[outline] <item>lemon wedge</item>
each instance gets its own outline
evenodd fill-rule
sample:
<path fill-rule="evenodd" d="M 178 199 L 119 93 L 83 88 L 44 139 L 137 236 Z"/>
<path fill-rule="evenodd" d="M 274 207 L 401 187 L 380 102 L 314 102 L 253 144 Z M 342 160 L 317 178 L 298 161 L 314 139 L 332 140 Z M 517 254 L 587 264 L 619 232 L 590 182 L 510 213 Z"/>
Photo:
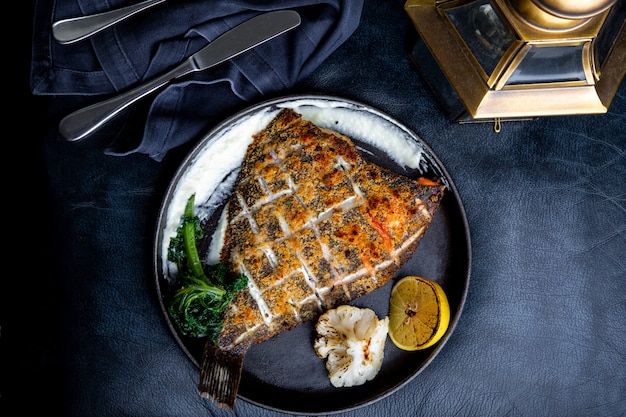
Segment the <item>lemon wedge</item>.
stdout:
<path fill-rule="evenodd" d="M 447 297 L 443 289 L 437 282 L 418 276 L 407 276 L 402 278 L 394 284 L 390 295 L 389 322 L 388 334 L 394 345 L 403 350 L 410 351 L 425 349 L 431 347 L 441 339 L 447 330 L 450 319 L 450 309 Z"/>

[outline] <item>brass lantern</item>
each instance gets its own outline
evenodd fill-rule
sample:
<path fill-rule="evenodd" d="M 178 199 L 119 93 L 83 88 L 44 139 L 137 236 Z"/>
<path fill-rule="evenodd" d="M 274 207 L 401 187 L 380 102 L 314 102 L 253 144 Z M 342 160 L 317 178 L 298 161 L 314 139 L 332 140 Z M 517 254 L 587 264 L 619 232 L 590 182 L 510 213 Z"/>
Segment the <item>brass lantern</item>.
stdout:
<path fill-rule="evenodd" d="M 460 122 L 504 120 L 556 115 L 569 115 L 606 112 L 626 72 L 626 36 L 624 0 L 407 0 L 405 10 L 420 35 L 410 55 L 451 117 Z"/>

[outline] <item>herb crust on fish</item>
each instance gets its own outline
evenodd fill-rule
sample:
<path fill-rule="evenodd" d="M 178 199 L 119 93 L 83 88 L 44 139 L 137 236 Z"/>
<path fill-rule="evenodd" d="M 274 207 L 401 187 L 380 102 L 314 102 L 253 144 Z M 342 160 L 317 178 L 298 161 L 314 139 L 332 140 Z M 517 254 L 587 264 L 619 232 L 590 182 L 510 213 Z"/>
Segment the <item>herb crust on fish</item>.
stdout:
<path fill-rule="evenodd" d="M 413 179 L 397 174 L 364 159 L 350 138 L 335 131 L 318 127 L 291 109 L 282 109 L 263 130 L 256 134 L 249 146 L 227 207 L 227 224 L 220 261 L 231 270 L 248 276 L 248 286 L 238 293 L 224 312 L 223 326 L 217 337 L 217 344 L 207 342 L 202 362 L 199 392 L 204 397 L 210 397 L 228 409 L 234 406 L 245 354 L 250 346 L 319 316 L 328 309 L 345 304 L 386 284 L 413 254 L 437 210 L 444 195 L 445 186 L 430 179 Z"/>

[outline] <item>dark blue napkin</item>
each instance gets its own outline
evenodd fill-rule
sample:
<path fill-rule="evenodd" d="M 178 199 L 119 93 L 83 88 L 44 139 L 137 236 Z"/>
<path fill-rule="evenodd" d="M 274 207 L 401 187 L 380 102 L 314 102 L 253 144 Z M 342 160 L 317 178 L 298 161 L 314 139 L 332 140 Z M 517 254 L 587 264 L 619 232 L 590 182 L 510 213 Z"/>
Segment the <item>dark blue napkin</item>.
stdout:
<path fill-rule="evenodd" d="M 143 136 L 139 143 L 128 143 L 127 138 L 117 138 L 106 150 L 106 154 L 117 155 L 143 153 L 158 161 L 171 149 L 199 138 L 226 115 L 244 105 L 285 91 L 310 73 L 353 33 L 359 23 L 363 0 L 250 0 L 228 1 L 194 0 L 170 0 L 152 9 L 136 15 L 117 25 L 78 43 L 61 45 L 52 38 L 51 25 L 55 20 L 99 12 L 128 5 L 139 0 L 37 0 L 31 74 L 31 88 L 34 95 L 71 95 L 94 96 L 88 104 L 108 97 L 112 93 L 125 91 L 171 68 L 232 27 L 263 12 L 274 10 L 289 9 L 298 11 L 303 21 L 300 26 L 217 67 L 179 79 L 157 93 L 143 99 L 152 101 L 148 113 Z"/>

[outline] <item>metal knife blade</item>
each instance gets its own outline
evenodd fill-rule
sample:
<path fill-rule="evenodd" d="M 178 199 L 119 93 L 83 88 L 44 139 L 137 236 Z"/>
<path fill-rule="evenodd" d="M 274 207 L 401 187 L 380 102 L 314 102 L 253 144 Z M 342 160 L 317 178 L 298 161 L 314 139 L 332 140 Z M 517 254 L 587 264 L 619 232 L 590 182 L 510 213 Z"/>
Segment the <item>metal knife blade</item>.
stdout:
<path fill-rule="evenodd" d="M 282 10 L 265 13 L 252 18 L 229 30 L 171 70 L 131 90 L 114 97 L 78 110 L 70 114 L 61 120 L 59 127 L 60 134 L 69 141 L 77 141 L 89 135 L 126 108 L 140 99 L 153 92 L 175 79 L 191 73 L 207 69 L 228 60 L 276 37 L 298 26 L 301 22 L 300 16 L 296 11 L 288 10 Z"/>

